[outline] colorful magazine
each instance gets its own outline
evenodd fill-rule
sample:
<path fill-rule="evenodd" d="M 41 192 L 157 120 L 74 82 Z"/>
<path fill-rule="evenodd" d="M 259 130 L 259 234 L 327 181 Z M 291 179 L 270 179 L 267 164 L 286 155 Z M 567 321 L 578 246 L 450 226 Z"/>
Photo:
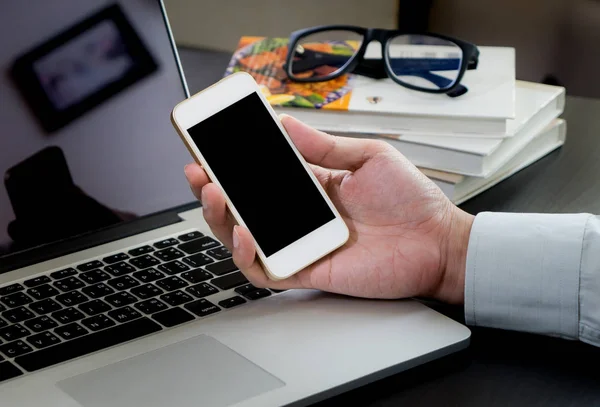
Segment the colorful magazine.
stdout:
<path fill-rule="evenodd" d="M 350 99 L 353 75 L 343 75 L 330 81 L 313 83 L 300 83 L 289 80 L 283 68 L 288 50 L 288 38 L 271 38 L 246 36 L 241 38 L 237 48 L 225 72 L 225 76 L 241 71 L 247 72 L 252 75 L 269 101 L 273 106 L 290 107 L 303 107 L 321 109 L 347 110 Z M 352 55 L 356 50 L 359 44 L 354 41 L 335 42 L 329 43 L 302 44 L 305 48 L 323 51 L 322 47 L 328 47 L 327 52 Z"/>

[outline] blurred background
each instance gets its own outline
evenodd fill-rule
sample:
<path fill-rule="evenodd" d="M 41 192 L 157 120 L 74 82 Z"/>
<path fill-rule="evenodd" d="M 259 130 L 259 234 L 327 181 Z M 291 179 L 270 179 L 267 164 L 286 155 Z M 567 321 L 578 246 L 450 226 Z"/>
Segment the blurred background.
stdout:
<path fill-rule="evenodd" d="M 341 23 L 384 28 L 398 28 L 413 31 L 430 31 L 459 37 L 478 45 L 511 46 L 516 48 L 516 71 L 517 79 L 563 85 L 570 95 L 600 97 L 600 53 L 597 48 L 600 41 L 600 0 L 387 0 L 305 0 L 298 2 L 275 0 L 233 0 L 223 1 L 195 0 L 165 0 L 176 42 L 183 48 L 183 58 L 192 57 L 185 54 L 185 48 L 232 52 L 242 35 L 273 36 L 287 36 L 293 30 L 316 25 Z M 204 59 L 206 64 L 226 64 L 228 59 L 220 60 L 219 54 L 215 52 L 213 61 Z"/>

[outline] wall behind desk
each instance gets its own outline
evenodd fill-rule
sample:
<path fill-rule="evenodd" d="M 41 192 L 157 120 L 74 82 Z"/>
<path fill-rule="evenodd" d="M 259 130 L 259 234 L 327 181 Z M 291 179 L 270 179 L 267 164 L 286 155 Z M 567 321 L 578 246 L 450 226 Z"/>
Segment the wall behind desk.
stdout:
<path fill-rule="evenodd" d="M 291 31 L 315 25 L 330 24 L 347 24 L 388 28 L 395 28 L 397 16 L 398 0 L 304 0 L 300 1 L 278 0 L 228 0 L 224 1 L 202 0 L 193 1 L 185 0 L 164 0 L 176 41 L 178 45 L 230 52 L 234 50 L 240 37 L 244 35 L 269 36 L 288 36 Z"/>

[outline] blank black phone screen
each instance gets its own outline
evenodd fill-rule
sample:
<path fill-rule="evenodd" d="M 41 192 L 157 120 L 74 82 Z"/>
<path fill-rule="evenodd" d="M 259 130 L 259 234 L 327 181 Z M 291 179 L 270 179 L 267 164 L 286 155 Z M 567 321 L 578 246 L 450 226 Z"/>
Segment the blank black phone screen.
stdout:
<path fill-rule="evenodd" d="M 189 134 L 219 181 L 265 255 L 270 256 L 334 219 L 334 214 L 306 172 L 300 161 L 257 94 L 253 93 L 188 129 Z"/>

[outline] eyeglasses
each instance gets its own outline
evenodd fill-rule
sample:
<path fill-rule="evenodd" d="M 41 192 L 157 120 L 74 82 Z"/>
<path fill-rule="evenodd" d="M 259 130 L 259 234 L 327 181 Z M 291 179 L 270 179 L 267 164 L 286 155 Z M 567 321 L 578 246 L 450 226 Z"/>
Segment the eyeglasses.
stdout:
<path fill-rule="evenodd" d="M 477 69 L 479 51 L 475 45 L 461 40 L 437 34 L 412 34 L 396 30 L 376 29 L 342 25 L 328 25 L 299 30 L 291 34 L 284 68 L 290 80 L 298 82 L 321 82 L 333 79 L 347 73 L 353 73 L 377 79 L 390 78 L 395 82 L 407 88 L 428 93 L 446 94 L 451 97 L 459 97 L 469 90 L 460 83 L 467 69 Z M 378 41 L 381 45 L 381 58 L 365 58 L 365 52 L 370 41 Z"/>

